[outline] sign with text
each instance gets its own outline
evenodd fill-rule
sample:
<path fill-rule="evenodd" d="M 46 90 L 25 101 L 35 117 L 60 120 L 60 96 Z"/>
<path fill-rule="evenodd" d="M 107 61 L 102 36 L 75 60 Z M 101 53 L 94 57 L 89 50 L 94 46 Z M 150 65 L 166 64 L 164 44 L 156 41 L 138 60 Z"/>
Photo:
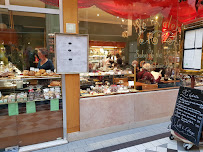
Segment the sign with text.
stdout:
<path fill-rule="evenodd" d="M 88 72 L 88 56 L 89 40 L 88 35 L 75 35 L 59 33 L 56 33 L 55 36 L 55 41 L 56 61 L 56 72 L 60 74 L 79 73 Z"/>
<path fill-rule="evenodd" d="M 187 30 L 185 31 L 183 53 L 183 69 L 188 70 L 200 70 L 202 65 L 202 50 L 203 32 L 203 28 L 196 28 L 198 29 Z"/>
<path fill-rule="evenodd" d="M 201 135 L 203 122 L 203 94 L 201 90 L 194 89 L 185 87 L 180 87 L 178 95 L 174 112 L 172 121 L 171 128 L 173 130 L 185 138 L 193 143 L 198 146 Z"/>

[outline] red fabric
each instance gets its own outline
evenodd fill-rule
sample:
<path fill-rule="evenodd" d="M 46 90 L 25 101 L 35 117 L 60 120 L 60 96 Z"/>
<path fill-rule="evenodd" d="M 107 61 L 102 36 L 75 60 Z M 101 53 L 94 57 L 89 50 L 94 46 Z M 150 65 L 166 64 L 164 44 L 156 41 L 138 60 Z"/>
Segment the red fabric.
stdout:
<path fill-rule="evenodd" d="M 45 3 L 46 4 L 55 6 L 59 6 L 59 0 L 39 0 Z"/>
<path fill-rule="evenodd" d="M 156 80 L 155 80 L 153 75 L 149 72 L 144 69 L 142 71 L 137 74 L 137 79 L 139 80 L 140 79 L 145 80 L 149 80 L 152 84 L 157 83 L 160 81 L 161 77 L 160 77 Z"/>
<path fill-rule="evenodd" d="M 170 18 L 170 16 L 173 16 L 173 19 L 178 19 L 178 21 L 182 23 L 185 22 L 189 21 L 198 17 L 203 17 L 203 7 L 200 3 L 200 0 L 199 1 L 196 5 L 195 0 L 191 0 L 183 1 L 179 3 L 178 0 L 78 0 L 78 7 L 81 8 L 85 8 L 90 7 L 94 5 L 102 10 L 115 16 L 118 16 L 122 18 L 131 18 L 134 20 L 138 18 L 144 19 L 157 14 L 162 13 L 166 18 Z M 58 6 L 58 0 L 40 0 L 50 5 Z M 196 11 L 196 10 L 198 6 L 198 11 Z"/>

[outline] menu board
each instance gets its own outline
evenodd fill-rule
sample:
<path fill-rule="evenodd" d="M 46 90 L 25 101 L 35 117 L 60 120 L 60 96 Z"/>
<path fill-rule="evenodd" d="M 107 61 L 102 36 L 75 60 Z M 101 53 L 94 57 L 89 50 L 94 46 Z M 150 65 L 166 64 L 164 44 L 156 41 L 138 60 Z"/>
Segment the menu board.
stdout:
<path fill-rule="evenodd" d="M 180 87 L 178 95 L 174 112 L 172 121 L 171 128 L 173 130 L 185 138 L 193 143 L 198 146 L 201 135 L 203 122 L 203 94 L 202 90 L 200 90 L 184 87 Z"/>
<path fill-rule="evenodd" d="M 88 72 L 88 50 L 89 44 L 88 35 L 73 35 L 60 33 L 56 33 L 55 36 L 55 41 L 56 61 L 56 73 L 63 74 L 77 73 L 81 73 Z"/>
<path fill-rule="evenodd" d="M 202 61 L 201 63 L 202 57 L 202 51 L 203 33 L 203 28 L 198 28 L 200 29 L 186 30 L 185 33 L 184 45 L 183 54 L 183 69 L 190 70 L 199 70 L 201 69 Z"/>
<path fill-rule="evenodd" d="M 183 59 L 184 63 L 184 69 L 200 70 L 201 68 L 201 63 L 202 53 L 202 49 L 190 49 L 188 50 L 184 50 L 184 61 Z"/>

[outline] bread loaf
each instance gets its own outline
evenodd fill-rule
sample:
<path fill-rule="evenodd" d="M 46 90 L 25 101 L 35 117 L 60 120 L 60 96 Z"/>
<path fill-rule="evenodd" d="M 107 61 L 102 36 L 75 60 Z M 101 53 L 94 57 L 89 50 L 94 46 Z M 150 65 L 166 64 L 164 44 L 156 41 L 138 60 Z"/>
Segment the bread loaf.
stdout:
<path fill-rule="evenodd" d="M 34 71 L 30 71 L 29 74 L 29 76 L 35 76 L 35 72 Z"/>
<path fill-rule="evenodd" d="M 28 70 L 24 70 L 23 72 L 23 76 L 29 76 L 29 71 Z"/>

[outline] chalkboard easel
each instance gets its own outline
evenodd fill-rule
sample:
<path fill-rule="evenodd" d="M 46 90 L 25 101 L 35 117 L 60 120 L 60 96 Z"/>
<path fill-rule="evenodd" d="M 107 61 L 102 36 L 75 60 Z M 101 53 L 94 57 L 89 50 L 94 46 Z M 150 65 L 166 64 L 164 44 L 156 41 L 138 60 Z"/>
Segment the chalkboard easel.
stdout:
<path fill-rule="evenodd" d="M 186 87 L 180 87 L 177 99 L 176 104 L 173 115 L 172 120 L 171 129 L 189 141 L 193 143 L 198 146 L 201 137 L 203 122 L 203 95 L 202 90 L 194 89 Z"/>

